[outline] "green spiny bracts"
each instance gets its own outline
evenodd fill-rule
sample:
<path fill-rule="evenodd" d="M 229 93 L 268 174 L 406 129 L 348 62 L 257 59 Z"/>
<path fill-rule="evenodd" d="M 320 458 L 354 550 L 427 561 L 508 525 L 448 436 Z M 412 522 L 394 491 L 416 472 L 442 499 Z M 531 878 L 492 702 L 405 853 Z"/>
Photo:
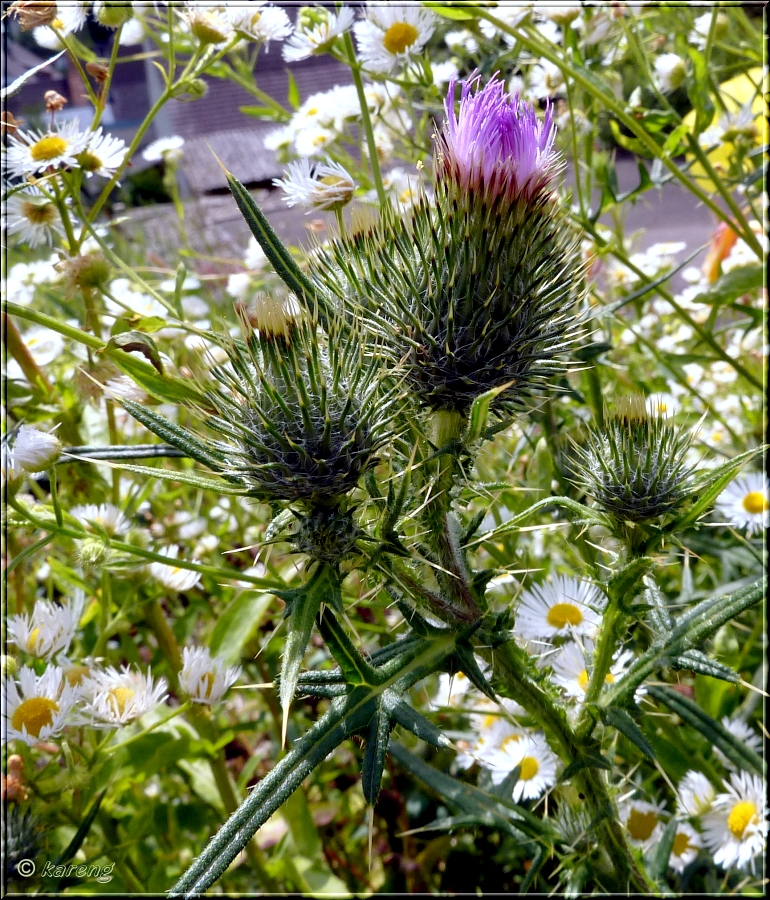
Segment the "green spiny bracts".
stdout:
<path fill-rule="evenodd" d="M 211 374 L 220 385 L 206 392 L 207 400 L 216 413 L 207 422 L 210 428 L 228 439 L 215 441 L 213 446 L 224 461 L 220 473 L 247 488 L 249 495 L 266 501 L 305 502 L 311 506 L 336 505 L 338 498 L 355 488 L 359 478 L 375 462 L 377 452 L 389 438 L 395 396 L 381 394 L 374 360 L 364 357 L 360 340 L 343 340 L 333 322 L 326 337 L 320 333 L 312 316 L 302 312 L 294 299 L 259 298 L 253 311 L 239 310 L 246 334 L 245 341 L 228 346 L 228 363 L 212 367 Z"/>
<path fill-rule="evenodd" d="M 382 337 L 394 360 L 404 363 L 408 386 L 431 408 L 467 411 L 476 397 L 491 389 L 508 385 L 495 401 L 497 407 L 519 404 L 564 368 L 560 359 L 582 333 L 575 310 L 583 277 L 576 239 L 560 211 L 550 185 L 554 157 L 543 131 L 550 133 L 550 121 L 537 123 L 530 108 L 506 110 L 527 134 L 520 141 L 526 148 L 503 141 L 499 167 L 484 167 L 490 156 L 470 160 L 458 150 L 463 134 L 445 135 L 435 165 L 435 203 L 423 196 L 406 216 L 386 209 L 377 223 L 341 237 L 317 253 L 313 274 L 320 295 L 336 298 L 343 308 L 357 309 L 370 332 Z M 525 158 L 531 148 L 535 154 L 534 162 Z"/>
<path fill-rule="evenodd" d="M 614 413 L 606 412 L 603 426 L 595 426 L 589 432 L 584 446 L 576 448 L 575 470 L 577 479 L 602 509 L 621 522 L 641 523 L 650 521 L 681 509 L 693 495 L 693 466 L 687 464 L 686 458 L 693 436 L 675 426 L 658 410 L 648 413 L 642 396 L 619 403 Z"/>

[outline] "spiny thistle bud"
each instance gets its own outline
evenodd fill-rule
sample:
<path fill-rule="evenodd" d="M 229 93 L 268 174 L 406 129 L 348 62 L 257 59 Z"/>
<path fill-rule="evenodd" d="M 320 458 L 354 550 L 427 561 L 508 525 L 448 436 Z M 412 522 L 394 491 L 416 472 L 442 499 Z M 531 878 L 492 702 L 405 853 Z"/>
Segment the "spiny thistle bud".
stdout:
<path fill-rule="evenodd" d="M 258 297 L 254 308 L 237 307 L 246 341 L 219 340 L 229 359 L 209 369 L 216 383 L 203 388 L 210 414 L 205 423 L 220 439 L 204 441 L 129 400 L 121 400 L 126 409 L 146 426 L 260 500 L 300 504 L 303 509 L 334 506 L 357 485 L 359 477 L 375 463 L 377 452 L 389 438 L 397 404 L 396 391 L 381 392 L 377 353 L 364 354 L 364 342 L 351 333 L 349 323 L 327 322 L 326 336 L 320 333 L 315 316 L 301 309 L 295 298 Z"/>
<path fill-rule="evenodd" d="M 261 296 L 248 314 L 240 316 L 247 330 L 245 353 L 236 345 L 229 350 L 230 366 L 215 366 L 211 373 L 226 389 L 207 392 L 208 399 L 219 414 L 207 424 L 236 441 L 216 445 L 227 458 L 225 473 L 247 486 L 251 495 L 266 500 L 309 501 L 323 505 L 352 490 L 362 473 L 374 463 L 376 452 L 388 435 L 388 420 L 378 396 L 377 368 L 363 356 L 362 343 L 331 332 L 326 346 L 321 343 L 316 325 L 293 298 Z"/>
<path fill-rule="evenodd" d="M 685 458 L 692 441 L 692 434 L 679 429 L 657 407 L 649 414 L 642 396 L 621 401 L 614 412 L 606 414 L 604 424 L 589 430 L 585 446 L 576 448 L 576 475 L 583 487 L 595 500 L 599 507 L 618 520 L 639 523 L 650 521 L 677 510 L 690 498 L 693 489 L 691 477 L 694 467 L 686 465 Z"/>
<path fill-rule="evenodd" d="M 503 83 L 495 81 L 473 94 L 476 79 L 463 84 L 459 116 L 454 113 L 454 81 L 447 97 L 447 123 L 438 143 L 434 169 L 435 205 L 423 195 L 407 214 L 386 209 L 376 225 L 342 237 L 320 252 L 314 276 L 320 291 L 340 298 L 344 307 L 359 308 L 362 321 L 388 345 L 393 359 L 405 361 L 409 386 L 430 408 L 466 412 L 476 397 L 493 388 L 506 387 L 496 400 L 497 407 L 518 405 L 564 366 L 556 357 L 569 350 L 582 332 L 573 308 L 578 297 L 583 273 L 576 241 L 558 207 L 550 186 L 558 170 L 551 110 L 541 122 L 527 104 L 505 94 Z"/>

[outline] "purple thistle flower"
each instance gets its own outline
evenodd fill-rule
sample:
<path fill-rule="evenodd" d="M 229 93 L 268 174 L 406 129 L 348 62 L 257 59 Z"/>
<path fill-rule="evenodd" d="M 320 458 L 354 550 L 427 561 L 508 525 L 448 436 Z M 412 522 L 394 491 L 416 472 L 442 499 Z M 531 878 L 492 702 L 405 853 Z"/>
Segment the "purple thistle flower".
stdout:
<path fill-rule="evenodd" d="M 464 190 L 478 190 L 514 200 L 520 197 L 529 202 L 546 189 L 559 169 L 558 153 L 553 147 L 556 131 L 549 105 L 543 120 L 537 118 L 533 107 L 515 95 L 507 94 L 502 81 L 493 80 L 479 90 L 480 75 L 463 81 L 459 115 L 455 113 L 455 79 L 451 79 L 445 104 L 446 118 L 443 134 L 439 137 L 438 174 L 456 183 Z"/>

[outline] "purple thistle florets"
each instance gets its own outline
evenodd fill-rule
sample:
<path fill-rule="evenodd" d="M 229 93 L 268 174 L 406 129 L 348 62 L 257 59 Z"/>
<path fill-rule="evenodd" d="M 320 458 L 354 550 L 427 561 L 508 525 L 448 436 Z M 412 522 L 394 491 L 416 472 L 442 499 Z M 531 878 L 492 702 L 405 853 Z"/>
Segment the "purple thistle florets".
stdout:
<path fill-rule="evenodd" d="M 462 88 L 459 115 L 455 113 L 455 79 L 451 79 L 445 104 L 446 122 L 439 143 L 437 174 L 456 183 L 464 190 L 480 190 L 497 196 L 504 195 L 511 200 L 519 198 L 530 201 L 547 189 L 560 168 L 558 152 L 554 149 L 555 127 L 550 106 L 546 107 L 545 118 L 538 119 L 532 106 L 519 98 L 518 94 L 507 95 L 503 81 L 493 80 L 479 90 L 480 75 L 461 82 Z"/>

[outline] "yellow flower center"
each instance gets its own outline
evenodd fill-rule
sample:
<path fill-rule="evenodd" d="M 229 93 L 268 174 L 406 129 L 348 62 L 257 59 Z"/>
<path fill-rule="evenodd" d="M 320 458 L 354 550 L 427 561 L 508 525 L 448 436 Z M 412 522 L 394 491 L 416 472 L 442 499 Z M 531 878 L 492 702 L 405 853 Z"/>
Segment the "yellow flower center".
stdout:
<path fill-rule="evenodd" d="M 566 625 L 575 626 L 582 624 L 583 616 L 579 608 L 573 604 L 569 603 L 558 603 L 549 609 L 547 616 L 547 620 L 550 625 L 558 629 L 564 628 Z"/>
<path fill-rule="evenodd" d="M 135 695 L 135 691 L 129 688 L 123 687 L 116 687 L 109 691 L 109 695 L 114 711 L 119 715 L 124 715 L 127 704 L 132 700 Z"/>
<path fill-rule="evenodd" d="M 411 24 L 404 22 L 398 22 L 389 27 L 384 36 L 383 43 L 385 48 L 389 53 L 394 54 L 402 53 L 415 42 L 419 35 L 418 30 Z"/>
<path fill-rule="evenodd" d="M 251 18 L 251 24 L 252 26 L 256 26 L 260 20 L 262 16 L 263 15 L 259 12 L 255 12 L 253 16 Z"/>
<path fill-rule="evenodd" d="M 520 764 L 521 769 L 520 776 L 520 780 L 525 781 L 530 780 L 536 776 L 539 770 L 539 763 L 534 757 L 524 757 Z"/>
<path fill-rule="evenodd" d="M 101 168 L 103 164 L 101 158 L 87 150 L 78 155 L 77 159 L 80 166 L 84 171 L 90 172 L 94 172 Z"/>
<path fill-rule="evenodd" d="M 325 185 L 334 187 L 345 184 L 347 183 L 345 179 L 340 176 L 334 175 L 328 175 L 319 179 L 320 183 Z"/>
<path fill-rule="evenodd" d="M 27 643 L 27 649 L 29 653 L 34 654 L 36 650 L 37 643 L 40 635 L 40 630 L 36 626 L 30 633 Z"/>
<path fill-rule="evenodd" d="M 210 698 L 213 690 L 215 680 L 215 676 L 213 672 L 210 671 L 205 673 L 205 674 L 202 678 L 206 685 L 204 697 Z"/>
<path fill-rule="evenodd" d="M 65 673 L 65 677 L 69 685 L 75 687 L 80 684 L 83 678 L 89 674 L 90 670 L 88 666 L 81 665 L 83 666 L 74 666 Z"/>
<path fill-rule="evenodd" d="M 68 141 L 63 137 L 55 135 L 48 135 L 38 141 L 30 147 L 30 155 L 35 162 L 47 161 L 55 159 L 64 153 L 68 145 Z"/>
<path fill-rule="evenodd" d="M 673 854 L 680 857 L 690 848 L 689 837 L 686 833 L 680 832 L 675 835 L 673 846 Z"/>
<path fill-rule="evenodd" d="M 59 707 L 57 702 L 48 698 L 40 697 L 34 697 L 21 702 L 13 714 L 12 719 L 13 728 L 20 733 L 24 727 L 28 734 L 37 738 L 44 726 L 51 726 L 53 722 L 53 714 L 58 711 Z"/>
<path fill-rule="evenodd" d="M 316 107 L 311 107 L 313 108 L 308 109 L 306 113 L 307 116 L 313 116 L 318 115 L 319 111 L 320 110 Z"/>
<path fill-rule="evenodd" d="M 488 714 L 483 717 L 480 731 L 486 730 L 490 728 L 496 723 L 497 717 L 495 714 Z"/>
<path fill-rule="evenodd" d="M 658 821 L 658 815 L 654 812 L 643 812 L 633 808 L 626 822 L 626 827 L 633 839 L 643 841 L 649 839 Z"/>
<path fill-rule="evenodd" d="M 517 734 L 513 734 L 506 737 L 501 743 L 501 750 L 505 750 L 507 746 L 511 743 L 518 742 L 521 738 L 521 736 Z"/>
<path fill-rule="evenodd" d="M 319 147 L 324 146 L 328 141 L 328 136 L 324 134 L 319 134 L 313 138 L 312 142 L 314 146 Z"/>
<path fill-rule="evenodd" d="M 53 224 L 56 220 L 57 212 L 55 205 L 47 202 L 41 204 L 33 201 L 23 201 L 20 210 L 21 214 L 27 221 L 36 226 Z"/>
<path fill-rule="evenodd" d="M 748 800 L 744 800 L 737 803 L 732 809 L 728 817 L 727 824 L 730 831 L 740 841 L 743 837 L 746 829 L 749 825 L 757 820 L 757 810 L 755 804 Z"/>
<path fill-rule="evenodd" d="M 586 669 L 584 669 L 578 676 L 577 680 L 580 687 L 585 691 L 587 688 L 589 681 L 589 677 Z"/>
<path fill-rule="evenodd" d="M 754 491 L 747 494 L 744 498 L 742 502 L 743 507 L 746 512 L 753 515 L 758 515 L 763 513 L 770 509 L 770 502 L 763 492 L 758 491 Z"/>

